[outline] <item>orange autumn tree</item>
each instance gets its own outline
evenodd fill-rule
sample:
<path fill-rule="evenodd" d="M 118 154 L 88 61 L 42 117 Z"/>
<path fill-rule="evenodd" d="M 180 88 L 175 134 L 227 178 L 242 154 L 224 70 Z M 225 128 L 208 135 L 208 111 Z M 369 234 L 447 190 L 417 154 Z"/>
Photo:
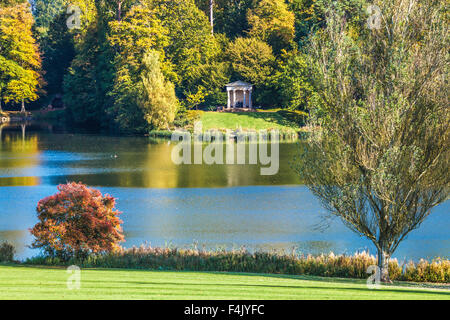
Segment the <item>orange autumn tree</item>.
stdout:
<path fill-rule="evenodd" d="M 119 218 L 120 212 L 115 210 L 115 203 L 116 199 L 108 195 L 103 196 L 99 190 L 92 189 L 81 183 L 71 183 L 57 186 L 59 192 L 38 202 L 37 210 L 39 222 L 29 231 L 36 238 L 31 247 L 42 249 L 48 256 L 60 258 L 65 261 L 72 259 L 84 259 L 90 254 L 98 254 L 115 251 L 120 248 L 119 243 L 124 240 L 121 226 L 122 222 Z"/>

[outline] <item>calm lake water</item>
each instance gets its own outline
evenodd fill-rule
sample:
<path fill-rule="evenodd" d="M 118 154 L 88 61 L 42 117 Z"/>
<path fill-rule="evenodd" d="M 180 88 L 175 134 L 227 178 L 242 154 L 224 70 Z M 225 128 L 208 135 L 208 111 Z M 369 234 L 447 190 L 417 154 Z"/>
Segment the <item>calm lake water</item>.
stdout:
<path fill-rule="evenodd" d="M 22 259 L 39 253 L 26 247 L 33 241 L 27 230 L 37 222 L 35 208 L 38 200 L 55 193 L 57 185 L 69 181 L 80 181 L 118 198 L 117 206 L 122 213 L 126 241 L 123 245 L 128 247 L 146 242 L 154 246 L 171 245 L 181 247 L 190 247 L 195 243 L 211 248 L 238 248 L 244 245 L 251 250 L 291 250 L 295 247 L 299 252 L 316 254 L 324 252 L 347 253 L 368 249 L 375 252 L 371 243 L 346 229 L 339 220 L 335 220 L 327 230 L 319 231 L 316 227 L 324 210 L 290 167 L 299 146 L 295 143 L 285 143 L 280 146 L 280 172 L 274 176 L 261 176 L 259 165 L 175 165 L 171 160 L 172 143 L 141 137 L 116 137 L 82 134 L 71 134 L 51 127 L 43 128 L 28 126 L 23 132 L 21 126 L 1 128 L 0 157 L 0 240 L 12 241 L 18 249 L 17 256 Z M 450 203 L 437 207 L 420 229 L 413 232 L 400 246 L 395 256 L 400 259 L 410 259 L 444 257 L 450 257 Z"/>

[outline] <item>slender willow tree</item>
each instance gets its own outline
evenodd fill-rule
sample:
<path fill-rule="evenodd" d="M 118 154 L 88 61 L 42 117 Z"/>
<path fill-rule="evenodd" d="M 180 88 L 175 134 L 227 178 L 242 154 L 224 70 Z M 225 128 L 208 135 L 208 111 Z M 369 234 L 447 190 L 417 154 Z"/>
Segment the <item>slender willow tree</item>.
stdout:
<path fill-rule="evenodd" d="M 331 9 L 327 16 L 327 27 L 313 38 L 310 46 L 311 62 L 316 95 L 310 122 L 312 130 L 308 146 L 302 151 L 297 170 L 304 177 L 313 193 L 318 197 L 333 216 L 339 217 L 349 228 L 372 241 L 378 251 L 378 265 L 381 271 L 381 281 L 389 282 L 388 261 L 401 242 L 429 216 L 433 208 L 448 199 L 450 184 L 449 160 L 450 156 L 450 112 L 448 107 L 449 41 L 448 11 L 443 0 L 402 0 L 384 1 L 378 0 L 373 2 L 381 9 L 381 14 L 366 27 L 362 24 L 358 34 L 348 25 L 342 14 Z"/>

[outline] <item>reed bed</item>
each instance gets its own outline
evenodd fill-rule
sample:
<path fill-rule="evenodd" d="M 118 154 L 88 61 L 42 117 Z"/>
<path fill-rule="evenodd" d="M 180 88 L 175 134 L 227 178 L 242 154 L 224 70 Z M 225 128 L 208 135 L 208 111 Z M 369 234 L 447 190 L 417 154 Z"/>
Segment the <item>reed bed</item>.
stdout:
<path fill-rule="evenodd" d="M 376 265 L 376 257 L 366 252 L 359 252 L 352 255 L 336 255 L 332 253 L 315 256 L 311 255 L 300 255 L 294 252 L 290 254 L 283 252 L 248 252 L 245 248 L 237 250 L 224 250 L 208 251 L 196 249 L 162 248 L 154 248 L 150 246 L 143 246 L 127 249 L 122 249 L 115 253 L 99 255 L 92 255 L 82 261 L 70 261 L 64 262 L 55 258 L 43 257 L 37 257 L 27 260 L 24 264 L 43 265 L 76 265 L 86 268 L 110 268 L 197 271 L 239 272 L 295 275 L 311 275 L 315 276 L 365 279 L 369 277 L 367 270 L 371 265 Z M 417 263 L 411 262 L 400 264 L 397 259 L 391 259 L 389 266 L 391 279 L 401 281 L 445 283 L 450 283 L 450 259 L 436 259 L 432 261 L 421 260 Z"/>

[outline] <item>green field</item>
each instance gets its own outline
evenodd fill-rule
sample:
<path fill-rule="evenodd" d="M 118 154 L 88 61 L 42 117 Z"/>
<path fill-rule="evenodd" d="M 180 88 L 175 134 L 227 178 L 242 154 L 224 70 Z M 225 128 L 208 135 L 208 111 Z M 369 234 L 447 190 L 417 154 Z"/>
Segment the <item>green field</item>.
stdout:
<path fill-rule="evenodd" d="M 243 299 L 257 300 L 320 299 L 450 299 L 450 290 L 431 288 L 405 284 L 390 286 L 377 290 L 369 290 L 363 280 L 332 279 L 315 277 L 249 274 L 221 273 L 183 272 L 90 269 L 81 271 L 81 288 L 77 290 L 69 290 L 66 283 L 69 276 L 65 269 L 57 268 L 29 267 L 19 266 L 0 266 L 0 299 L 166 299 L 173 300 L 228 299 L 232 300 Z"/>
<path fill-rule="evenodd" d="M 227 113 L 228 112 L 204 112 L 200 118 L 204 130 L 215 129 L 232 129 L 230 130 L 241 129 L 266 130 L 275 129 L 286 132 L 287 131 L 299 131 L 300 127 L 295 123 L 282 116 L 274 110 L 275 111 L 257 112 Z"/>

